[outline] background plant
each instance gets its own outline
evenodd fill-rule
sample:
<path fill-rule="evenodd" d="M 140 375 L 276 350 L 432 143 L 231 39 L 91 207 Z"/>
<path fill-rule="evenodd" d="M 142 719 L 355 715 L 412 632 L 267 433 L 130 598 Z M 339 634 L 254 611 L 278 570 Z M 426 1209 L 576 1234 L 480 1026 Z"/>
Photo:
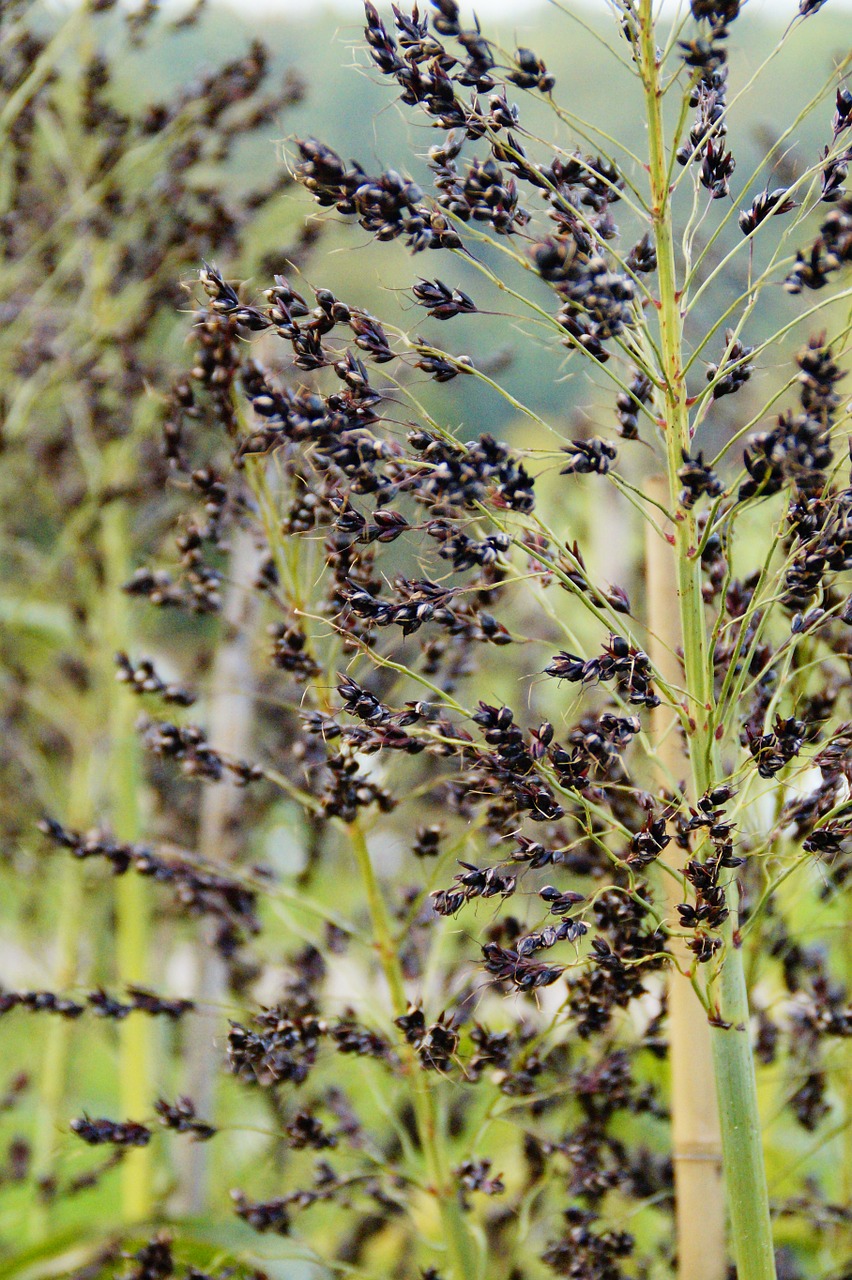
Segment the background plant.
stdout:
<path fill-rule="evenodd" d="M 144 699 L 151 849 L 115 817 L 88 836 L 69 812 L 42 822 L 49 841 L 137 885 L 152 877 L 158 900 L 210 918 L 214 960 L 195 960 L 232 1077 L 216 1103 L 205 1049 L 157 1057 L 148 1109 L 76 1116 L 77 1140 L 150 1150 L 155 1116 L 190 1139 L 222 1125 L 232 1141 L 209 1182 L 213 1219 L 180 1222 L 174 1251 L 188 1263 L 211 1238 L 229 1186 L 238 1217 L 258 1232 L 285 1237 L 272 1258 L 380 1275 L 436 1266 L 443 1274 L 667 1274 L 672 1269 L 670 1095 L 666 1078 L 666 987 L 686 988 L 713 1027 L 725 1120 L 739 1091 L 738 1125 L 756 1118 L 743 982 L 751 988 L 755 1055 L 764 1063 L 764 1142 L 726 1148 L 739 1275 L 774 1273 L 758 1187 L 766 1156 L 787 1274 L 843 1274 L 849 1248 L 840 1159 L 850 1117 L 838 1069 L 850 1023 L 837 946 L 844 920 L 847 493 L 840 380 L 848 339 L 849 200 L 842 194 L 851 107 L 842 63 L 830 59 L 800 121 L 821 119 L 825 150 L 790 161 L 784 132 L 741 188 L 734 180 L 728 109 L 755 86 L 725 82 L 738 5 L 698 5 L 669 31 L 652 26 L 650 8 L 623 7 L 607 48 L 620 63 L 619 96 L 648 119 L 648 168 L 557 103 L 549 69 L 529 50 L 501 50 L 443 2 L 432 16 L 397 13 L 394 28 L 367 6 L 368 56 L 437 132 L 425 187 L 387 168 L 373 175 L 311 138 L 292 144 L 292 170 L 309 192 L 380 240 L 406 244 L 422 272 L 391 323 L 288 266 L 263 295 L 203 265 L 193 364 L 168 397 L 163 435 L 172 491 L 182 495 L 177 562 L 128 575 L 125 590 L 178 614 L 222 610 L 221 565 L 232 583 L 216 661 L 201 629 L 206 701 L 184 712 L 191 692 L 128 645 L 117 674 Z M 503 352 L 449 352 L 439 321 L 472 329 L 489 315 L 581 384 L 591 427 L 577 428 L 505 387 Z M 680 1220 L 680 1266 L 691 1243 L 712 1275 L 725 1269 L 704 1218 Z M 790 1105 L 802 1130 L 819 1133 L 818 1182 L 804 1145 L 790 1171 Z M 188 1055 L 214 1112 L 173 1098 Z M 556 117 L 559 146 L 525 125 L 526 101 L 538 97 Z M 136 1254 L 135 1272 L 165 1274 L 175 1264 L 163 1237 Z M 482 429 L 503 404 L 522 422 L 514 449 Z M 218 803 L 198 796 L 198 780 L 248 788 Z M 114 1005 L 76 999 L 134 1026 L 145 1009 Z M 808 5 L 783 42 L 819 20 Z M 160 1175 L 157 1215 L 173 1216 Z M 40 1003 L 13 990 L 9 1008 Z M 459 403 L 475 424 L 458 432 Z M 787 164 L 780 186 L 764 172 Z"/>
<path fill-rule="evenodd" d="M 160 100 L 128 93 L 133 76 L 144 63 L 155 9 L 120 18 L 111 5 L 82 6 L 52 28 L 38 5 L 12 4 L 2 14 L 3 284 L 3 569 L 4 794 L 17 797 L 3 812 L 7 881 L 22 921 L 42 940 L 56 938 L 55 950 L 42 951 L 40 976 L 50 987 L 147 982 L 154 943 L 147 890 L 130 880 L 99 894 L 74 865 L 34 871 L 27 829 L 48 809 L 86 828 L 98 817 L 128 839 L 139 835 L 147 801 L 140 786 L 133 708 L 115 683 L 115 652 L 129 646 L 137 624 L 120 590 L 135 557 L 167 535 L 177 507 L 158 445 L 163 403 L 186 330 L 182 274 L 209 253 L 256 261 L 267 249 L 260 222 L 290 181 L 283 171 L 252 185 L 238 171 L 245 144 L 300 99 L 301 87 L 295 75 L 266 87 L 269 55 L 259 41 Z M 28 1203 L 29 1229 L 35 1239 L 61 1224 L 60 1175 L 74 1184 L 81 1170 L 66 1170 L 56 1142 L 83 1041 L 73 1042 L 74 1000 L 34 1042 L 31 1072 L 15 1076 L 12 1094 L 31 1115 L 29 1136 L 12 1138 L 10 1184 L 30 1183 L 9 1190 L 10 1224 Z M 143 1017 L 120 1022 L 122 1103 L 127 1110 L 149 1105 L 157 1046 Z M 150 1152 L 139 1152 L 125 1162 L 123 1212 L 128 1218 L 149 1217 L 152 1207 Z M 152 34 L 180 46 L 195 19 L 189 14 L 168 28 L 155 23 Z M 194 582 L 196 608 L 216 598 L 218 574 Z M 109 1052 L 95 1032 L 93 1051 Z"/>

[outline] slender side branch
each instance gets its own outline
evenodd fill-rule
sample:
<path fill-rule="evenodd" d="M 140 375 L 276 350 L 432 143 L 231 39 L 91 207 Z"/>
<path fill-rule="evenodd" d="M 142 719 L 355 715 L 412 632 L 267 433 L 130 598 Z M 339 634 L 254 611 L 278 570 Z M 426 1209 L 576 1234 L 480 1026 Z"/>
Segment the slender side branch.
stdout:
<path fill-rule="evenodd" d="M 437 1199 L 452 1280 L 475 1280 L 480 1274 L 480 1262 L 473 1238 L 464 1219 L 447 1164 L 436 1102 L 430 1082 L 411 1047 L 406 1044 L 401 1048 L 406 1058 L 418 1133 L 425 1160 L 431 1190 Z M 408 1007 L 401 964 L 388 910 L 374 871 L 368 845 L 358 822 L 345 827 L 358 867 L 367 897 L 377 951 L 389 990 L 394 1017 L 404 1016 Z"/>

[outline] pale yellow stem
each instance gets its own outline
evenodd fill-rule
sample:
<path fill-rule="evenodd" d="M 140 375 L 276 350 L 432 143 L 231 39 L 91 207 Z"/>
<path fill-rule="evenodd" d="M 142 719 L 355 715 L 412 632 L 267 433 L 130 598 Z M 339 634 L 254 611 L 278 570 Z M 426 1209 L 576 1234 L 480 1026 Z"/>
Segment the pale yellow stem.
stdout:
<path fill-rule="evenodd" d="M 221 633 L 212 675 L 208 724 L 211 741 L 226 755 L 243 759 L 249 754 L 254 708 L 254 685 L 252 647 L 259 615 L 259 602 L 252 588 L 261 560 L 251 532 L 238 529 L 233 536 L 229 570 L 230 585 L 224 601 Z M 209 1121 L 215 1118 L 216 1085 L 220 1052 L 216 1045 L 216 1033 L 221 1021 L 215 1009 L 223 1002 L 226 990 L 226 969 L 210 938 L 198 944 L 194 957 L 196 998 L 200 1005 L 188 1028 L 185 1063 L 187 1093 L 193 1098 L 200 1116 Z M 204 861 L 227 863 L 235 856 L 242 837 L 238 819 L 245 791 L 227 782 L 206 787 L 202 793 L 198 853 Z M 211 1153 L 207 1143 L 187 1143 L 182 1148 L 183 1201 L 187 1212 L 197 1215 L 208 1209 Z"/>
<path fill-rule="evenodd" d="M 141 834 L 141 752 L 135 727 L 137 711 L 127 690 L 116 682 L 111 667 L 114 651 L 128 649 L 130 628 L 128 603 L 120 588 L 129 576 L 129 521 L 127 508 L 117 500 L 106 507 L 102 519 L 102 540 L 105 574 L 104 613 L 105 677 L 111 684 L 107 779 L 111 825 L 116 838 L 124 842 L 137 842 Z M 151 911 L 149 884 L 131 871 L 117 880 L 115 954 L 117 974 L 123 984 L 146 986 L 150 977 Z M 119 1029 L 121 1108 L 125 1118 L 142 1122 L 153 1106 L 154 1049 L 150 1019 L 133 1015 L 122 1022 Z M 153 1206 L 153 1161 L 150 1146 L 129 1151 L 122 1165 L 122 1205 L 124 1221 L 131 1224 L 150 1218 Z"/>
<path fill-rule="evenodd" d="M 680 970 L 687 970 L 694 959 L 683 939 L 671 938 L 670 947 L 679 968 L 671 967 L 668 990 L 669 1050 L 671 1081 L 672 1139 L 675 1179 L 678 1274 L 685 1280 L 724 1280 L 727 1269 L 725 1234 L 725 1204 L 722 1174 L 722 1149 L 710 1028 L 706 1013 L 687 977 Z M 676 562 L 671 547 L 650 522 L 647 527 L 646 562 L 650 638 L 649 655 L 666 682 L 676 687 L 683 684 L 684 674 L 676 652 L 681 643 Z M 660 767 L 660 784 L 685 786 L 692 773 L 677 715 L 664 703 L 652 712 L 652 734 Z M 664 874 L 667 919 L 677 921 L 675 907 L 686 898 L 679 879 Z M 660 476 L 648 483 L 648 497 L 664 507 L 669 501 L 668 481 Z M 676 872 L 685 857 L 672 841 L 662 856 Z"/>

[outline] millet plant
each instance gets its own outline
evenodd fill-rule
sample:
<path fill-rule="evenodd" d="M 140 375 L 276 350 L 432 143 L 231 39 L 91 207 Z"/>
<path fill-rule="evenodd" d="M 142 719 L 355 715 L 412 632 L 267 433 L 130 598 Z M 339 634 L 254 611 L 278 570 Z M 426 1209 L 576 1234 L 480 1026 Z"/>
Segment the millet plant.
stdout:
<path fill-rule="evenodd" d="M 313 137 L 288 143 L 291 174 L 357 244 L 400 242 L 420 273 L 383 320 L 322 285 L 322 259 L 242 286 L 209 257 L 198 269 L 190 361 L 163 408 L 168 486 L 181 495 L 176 558 L 135 568 L 122 590 L 174 616 L 225 613 L 216 662 L 199 625 L 202 699 L 141 652 L 118 653 L 118 680 L 145 706 L 137 731 L 149 758 L 150 843 L 104 823 L 92 831 L 49 812 L 40 823 L 48 845 L 132 882 L 148 880 L 174 913 L 203 917 L 204 981 L 186 1018 L 209 1018 L 197 1066 L 205 1092 L 155 1098 L 135 1114 L 69 1116 L 75 1139 L 117 1151 L 153 1145 L 157 1125 L 225 1151 L 230 1209 L 220 1176 L 184 1188 L 198 1214 L 232 1212 L 256 1232 L 284 1239 L 259 1257 L 318 1275 L 510 1280 L 553 1274 L 591 1280 L 680 1275 L 685 1280 L 850 1275 L 849 1064 L 849 914 L 852 498 L 843 379 L 852 325 L 852 201 L 843 188 L 852 145 L 851 54 L 827 55 L 822 86 L 747 175 L 735 166 L 734 110 L 772 69 L 761 64 L 743 84 L 727 83 L 740 0 L 697 0 L 664 25 L 650 0 L 613 0 L 613 92 L 646 122 L 643 156 L 574 114 L 538 53 L 499 47 L 450 0 L 381 14 L 366 2 L 366 59 L 428 133 L 425 183 L 391 169 L 370 171 Z M 501 359 L 443 342 L 445 321 L 470 344 L 486 315 L 502 317 L 561 376 L 587 380 L 588 420 L 572 433 L 501 384 Z M 164 1280 L 198 1235 L 163 1181 L 138 1218 L 173 1225 L 128 1254 L 135 1280 Z M 796 1195 L 770 1197 L 765 1167 L 780 1143 L 771 1129 L 787 1111 L 837 1159 L 815 1180 L 801 1157 Z M 73 1014 L 135 1019 L 172 995 L 78 999 Z M 4 1005 L 59 1012 L 72 993 L 7 992 Z M 518 417 L 513 446 L 482 428 L 501 399 Z M 793 151 L 797 129 L 815 116 L 825 137 L 817 155 Z M 777 48 L 794 41 L 825 3 L 803 0 Z M 828 921 L 828 946 L 800 940 L 802 913 Z M 265 864 L 263 832 L 288 846 L 288 871 Z M 524 120 L 534 99 L 553 114 L 549 140 Z M 193 800 L 197 783 L 222 789 L 219 810 Z M 260 1260 L 244 1242 L 228 1256 L 242 1267 Z M 632 563 L 610 550 L 626 527 Z M 478 419 L 460 426 L 462 395 Z"/>
<path fill-rule="evenodd" d="M 134 563 L 160 545 L 179 510 L 160 445 L 162 410 L 189 326 L 181 277 L 207 255 L 246 269 L 269 251 L 267 270 L 296 259 L 316 233 L 278 227 L 273 249 L 257 224 L 293 181 L 282 167 L 259 183 L 246 177 L 245 146 L 266 134 L 270 148 L 287 110 L 299 102 L 303 87 L 292 71 L 273 84 L 270 52 L 258 40 L 203 68 L 191 66 L 178 85 L 139 87 L 139 68 L 154 55 L 184 57 L 202 6 L 165 22 L 152 5 L 128 13 L 100 0 L 61 13 L 21 0 L 0 11 L 0 313 L 0 410 L 2 533 L 0 540 L 0 638 L 3 954 L 0 1008 L 44 1011 L 44 1027 L 15 1028 L 15 1018 L 3 1020 L 4 1135 L 4 1171 L 0 1181 L 2 1234 L 18 1258 L 23 1243 L 41 1248 L 67 1230 L 64 1205 L 84 1236 L 76 1205 L 96 1183 L 92 1171 L 68 1166 L 66 1137 L 81 1055 L 96 1062 L 110 1053 L 90 1021 L 75 1025 L 86 1004 L 68 993 L 89 990 L 91 1012 L 116 1019 L 121 1106 L 129 1112 L 150 1104 L 155 1058 L 169 1055 L 169 1038 L 152 1033 L 152 1019 L 176 1025 L 188 1005 L 146 995 L 156 938 L 147 886 L 132 879 L 99 886 L 71 862 L 44 867 L 28 833 L 47 811 L 86 829 L 98 820 L 129 840 L 140 835 L 146 798 L 140 783 L 141 751 L 134 732 L 135 709 L 115 677 L 115 652 L 131 645 L 135 622 L 121 589 Z M 118 1149 L 104 1168 L 123 1164 L 120 1206 L 99 1207 L 100 1218 L 146 1219 L 152 1211 L 151 1154 L 140 1149 L 129 1159 Z M 218 578 L 212 573 L 194 583 L 194 598 L 215 606 Z M 53 990 L 16 992 L 13 977 L 38 978 Z M 22 971 L 17 959 L 34 936 L 37 967 Z M 99 988 L 128 985 L 137 991 L 118 1003 Z"/>

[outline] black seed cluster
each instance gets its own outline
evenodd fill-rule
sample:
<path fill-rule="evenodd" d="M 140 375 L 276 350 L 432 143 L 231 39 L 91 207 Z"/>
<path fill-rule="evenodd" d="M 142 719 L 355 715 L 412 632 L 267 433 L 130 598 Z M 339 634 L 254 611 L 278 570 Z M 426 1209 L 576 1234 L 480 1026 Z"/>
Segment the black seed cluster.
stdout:
<path fill-rule="evenodd" d="M 113 1145 L 121 1147 L 143 1147 L 148 1145 L 152 1135 L 151 1130 L 144 1125 L 131 1121 L 117 1122 L 106 1119 L 92 1119 L 85 1115 L 71 1122 L 70 1128 L 76 1135 L 89 1145 Z"/>
<path fill-rule="evenodd" d="M 566 652 L 560 653 L 546 668 L 546 674 L 572 682 L 595 683 L 614 682 L 619 695 L 628 703 L 653 708 L 661 703 L 652 686 L 652 669 L 648 657 L 622 637 L 613 635 L 599 658 L 584 659 Z"/>

